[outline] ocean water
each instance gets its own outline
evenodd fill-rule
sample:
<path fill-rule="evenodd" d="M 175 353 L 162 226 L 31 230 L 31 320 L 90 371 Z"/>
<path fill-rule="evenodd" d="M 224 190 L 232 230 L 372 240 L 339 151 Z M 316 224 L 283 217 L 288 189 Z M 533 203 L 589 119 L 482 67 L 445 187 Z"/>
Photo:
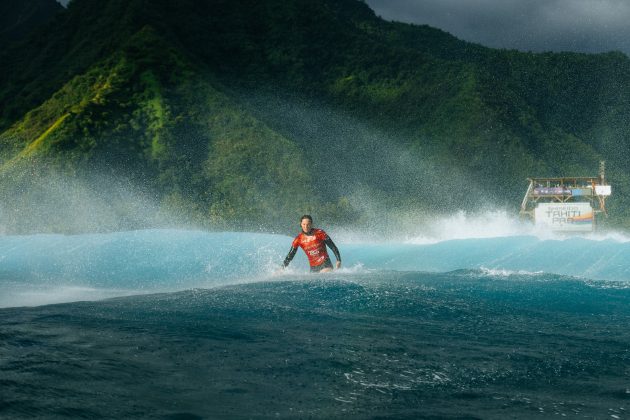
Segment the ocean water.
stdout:
<path fill-rule="evenodd" d="M 283 235 L 171 230 L 144 231 L 72 236 L 52 235 L 4 236 L 0 242 L 0 418 L 160 418 L 164 419 L 233 418 L 630 418 L 630 242 L 620 235 L 580 237 L 543 237 L 524 231 L 494 236 L 402 239 L 376 243 L 340 235 L 336 238 L 345 267 L 332 273 L 309 275 L 305 258 L 300 250 L 288 270 L 278 270 L 292 239 Z"/>

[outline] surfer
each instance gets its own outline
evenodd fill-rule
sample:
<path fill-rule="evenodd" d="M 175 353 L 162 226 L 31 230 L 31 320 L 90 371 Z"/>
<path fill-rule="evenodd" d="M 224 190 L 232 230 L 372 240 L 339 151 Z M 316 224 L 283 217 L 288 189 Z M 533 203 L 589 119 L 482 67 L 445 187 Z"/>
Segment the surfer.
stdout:
<path fill-rule="evenodd" d="M 328 272 L 333 270 L 333 266 L 326 249 L 326 245 L 332 250 L 336 258 L 336 269 L 340 268 L 341 264 L 341 259 L 339 250 L 324 230 L 311 227 L 314 219 L 309 215 L 305 215 L 300 218 L 301 231 L 294 240 L 287 256 L 284 261 L 284 267 L 286 268 L 295 256 L 298 246 L 302 248 L 306 254 L 309 261 L 311 272 Z"/>

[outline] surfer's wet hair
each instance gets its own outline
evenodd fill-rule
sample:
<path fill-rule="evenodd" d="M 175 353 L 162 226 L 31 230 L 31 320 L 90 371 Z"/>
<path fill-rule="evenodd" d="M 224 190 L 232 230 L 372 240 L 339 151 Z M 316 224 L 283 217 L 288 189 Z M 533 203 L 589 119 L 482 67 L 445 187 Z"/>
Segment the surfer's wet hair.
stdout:
<path fill-rule="evenodd" d="M 311 221 L 312 224 L 313 220 L 313 219 L 311 215 L 306 214 L 304 215 L 300 218 L 300 222 L 305 219 L 307 219 Z"/>

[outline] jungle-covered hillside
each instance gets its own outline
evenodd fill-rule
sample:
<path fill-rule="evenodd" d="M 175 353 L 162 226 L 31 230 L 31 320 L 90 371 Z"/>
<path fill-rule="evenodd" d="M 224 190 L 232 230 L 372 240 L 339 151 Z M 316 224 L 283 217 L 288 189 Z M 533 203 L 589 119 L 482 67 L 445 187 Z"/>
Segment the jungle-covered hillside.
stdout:
<path fill-rule="evenodd" d="M 98 231 L 181 225 L 218 229 L 284 231 L 295 227 L 298 215 L 311 211 L 320 223 L 369 228 L 378 219 L 382 227 L 402 219 L 502 207 L 517 214 L 528 176 L 595 176 L 603 159 L 614 194 L 609 203 L 609 226 L 630 227 L 630 119 L 630 60 L 624 54 L 533 53 L 492 49 L 465 42 L 435 28 L 384 21 L 360 0 L 74 0 L 63 10 L 52 0 L 24 0 L 24 7 L 48 3 L 44 19 L 39 17 L 12 32 L 0 32 L 0 137 L 0 225 L 10 233 Z M 14 22 L 21 11 L 7 9 L 4 19 Z"/>

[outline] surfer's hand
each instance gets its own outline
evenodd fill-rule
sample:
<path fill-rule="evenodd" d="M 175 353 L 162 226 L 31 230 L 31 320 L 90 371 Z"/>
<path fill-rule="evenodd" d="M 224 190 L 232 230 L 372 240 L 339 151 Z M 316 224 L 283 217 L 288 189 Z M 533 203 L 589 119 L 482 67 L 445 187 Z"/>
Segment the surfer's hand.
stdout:
<path fill-rule="evenodd" d="M 341 261 L 336 261 L 336 269 L 339 269 L 341 266 Z"/>

